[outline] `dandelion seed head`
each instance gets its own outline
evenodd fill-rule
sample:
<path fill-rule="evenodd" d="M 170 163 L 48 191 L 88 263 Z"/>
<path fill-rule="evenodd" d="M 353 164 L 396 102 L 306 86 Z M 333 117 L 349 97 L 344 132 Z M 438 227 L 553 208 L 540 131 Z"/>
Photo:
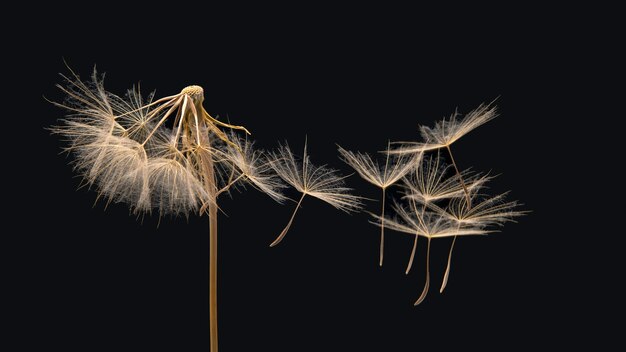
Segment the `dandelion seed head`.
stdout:
<path fill-rule="evenodd" d="M 186 87 L 181 90 L 181 94 L 184 94 L 190 96 L 194 101 L 199 102 L 201 103 L 204 99 L 204 90 L 201 86 L 197 85 L 191 85 Z"/>
<path fill-rule="evenodd" d="M 184 88 L 180 93 L 155 100 L 153 93 L 143 97 L 139 89 L 134 87 L 121 97 L 105 90 L 102 77 L 94 71 L 89 82 L 84 82 L 72 70 L 70 76 L 64 76 L 65 84 L 56 85 L 66 96 L 64 103 L 54 103 L 70 112 L 52 131 L 62 136 L 70 144 L 66 149 L 74 155 L 73 168 L 83 176 L 85 183 L 97 190 L 98 197 L 114 203 L 127 203 L 135 213 L 156 211 L 160 214 L 187 215 L 192 212 L 204 212 L 209 204 L 215 204 L 216 197 L 238 182 L 249 182 L 275 199 L 281 200 L 280 182 L 266 172 L 272 170 L 256 151 L 251 150 L 251 144 L 238 144 L 238 137 L 234 134 L 229 138 L 222 128 L 247 131 L 244 127 L 229 125 L 210 116 L 203 107 L 204 89 L 195 84 Z M 235 175 L 246 175 L 240 178 L 232 179 Z"/>

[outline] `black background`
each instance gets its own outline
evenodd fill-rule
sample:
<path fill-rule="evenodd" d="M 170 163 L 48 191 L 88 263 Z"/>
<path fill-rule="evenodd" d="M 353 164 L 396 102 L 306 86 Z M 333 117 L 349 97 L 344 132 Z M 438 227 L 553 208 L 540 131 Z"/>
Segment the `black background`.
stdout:
<path fill-rule="evenodd" d="M 7 28 L 7 76 L 12 76 L 13 104 L 4 126 L 25 126 L 9 130 L 20 147 L 7 161 L 24 167 L 11 184 L 26 192 L 10 200 L 19 226 L 5 236 L 17 245 L 4 247 L 15 255 L 8 266 L 17 313 L 11 326 L 24 334 L 19 340 L 21 347 L 58 346 L 67 351 L 114 350 L 202 351 L 208 349 L 208 221 L 204 218 L 179 219 L 131 216 L 126 205 L 95 203 L 95 192 L 77 188 L 80 182 L 67 164 L 72 158 L 59 153 L 63 144 L 44 130 L 64 114 L 42 98 L 63 99 L 54 86 L 67 71 L 62 58 L 85 79 L 95 65 L 106 74 L 106 89 L 119 94 L 139 81 L 145 91 L 156 89 L 158 96 L 173 95 L 189 84 L 200 84 L 205 90 L 207 111 L 248 127 L 259 147 L 271 149 L 285 139 L 299 152 L 306 136 L 313 162 L 352 172 L 337 158 L 336 143 L 348 149 L 372 152 L 385 148 L 387 140 L 415 140 L 418 124 L 431 124 L 457 109 L 463 113 L 496 98 L 501 116 L 455 143 L 453 147 L 459 165 L 501 174 L 492 184 L 493 192 L 510 191 L 532 213 L 489 237 L 458 240 L 450 280 L 444 295 L 438 293 L 450 240 L 433 241 L 431 293 L 419 307 L 412 307 L 424 282 L 424 245 L 410 276 L 403 275 L 412 240 L 405 235 L 388 231 L 385 266 L 378 267 L 378 233 L 365 213 L 346 215 L 313 198 L 307 198 L 286 239 L 276 248 L 267 247 L 288 220 L 294 205 L 280 205 L 252 189 L 223 198 L 219 227 L 219 312 L 220 346 L 223 351 L 373 350 L 408 351 L 423 348 L 533 348 L 605 343 L 611 335 L 599 315 L 615 313 L 597 306 L 608 298 L 593 295 L 599 290 L 612 293 L 612 282 L 599 279 L 600 271 L 589 267 L 598 242 L 586 236 L 605 232 L 587 220 L 598 204 L 581 198 L 594 192 L 579 174 L 596 164 L 590 150 L 595 142 L 582 133 L 580 120 L 602 123 L 596 107 L 610 94 L 598 79 L 613 79 L 606 71 L 613 42 L 590 31 L 599 29 L 564 9 L 451 16 L 443 11 L 439 20 L 429 21 L 431 13 L 359 8 L 315 10 L 240 8 L 238 12 L 200 11 L 182 3 L 166 8 L 131 10 L 125 7 L 99 8 L 39 9 L 38 16 L 23 19 L 42 28 L 32 37 Z M 378 200 L 378 190 L 353 175 L 347 182 L 360 195 Z M 367 209 L 377 211 L 378 202 L 368 202 Z M 291 11 L 290 17 L 275 14 L 281 11 Z M 602 148 L 611 149 L 608 137 Z M 610 20 L 602 23 L 611 32 Z"/>

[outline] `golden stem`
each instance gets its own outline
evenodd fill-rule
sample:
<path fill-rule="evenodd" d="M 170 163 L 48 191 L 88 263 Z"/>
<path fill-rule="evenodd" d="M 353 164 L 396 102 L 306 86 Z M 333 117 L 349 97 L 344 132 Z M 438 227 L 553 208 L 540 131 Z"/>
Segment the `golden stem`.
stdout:
<path fill-rule="evenodd" d="M 270 247 L 273 247 L 280 243 L 287 233 L 290 228 L 291 225 L 300 206 L 306 194 L 307 193 L 303 193 L 299 201 L 298 202 L 296 207 L 288 223 L 284 229 L 283 229 L 279 235 L 270 245 Z"/>
<path fill-rule="evenodd" d="M 430 252 L 430 248 L 431 238 L 428 238 L 427 252 L 426 263 L 426 280 L 425 285 L 422 292 L 420 296 L 414 304 L 414 306 L 416 306 L 420 304 L 426 297 L 429 289 L 430 281 L 429 264 Z"/>
<path fill-rule="evenodd" d="M 468 190 L 464 181 L 455 162 L 451 149 L 449 145 L 447 145 L 446 148 L 451 158 L 452 163 L 455 169 L 457 175 L 465 193 L 466 202 L 468 209 L 471 209 L 471 202 Z M 451 267 L 451 259 L 452 253 L 456 240 L 457 236 L 454 237 L 449 253 L 446 271 L 444 277 L 440 290 L 441 294 L 446 287 Z"/>
<path fill-rule="evenodd" d="M 386 188 L 382 187 L 382 201 L 381 212 L 380 239 L 379 260 L 379 266 L 383 266 L 384 246 L 384 232 L 385 210 L 385 194 Z"/>
<path fill-rule="evenodd" d="M 416 233 L 415 236 L 413 247 L 407 267 L 405 274 L 407 274 L 408 275 L 412 267 L 413 261 L 414 261 L 414 257 L 416 253 L 417 243 L 419 237 L 419 233 Z M 418 220 L 422 226 L 426 229 L 426 225 L 424 223 L 422 219 L 424 215 L 426 207 L 425 203 L 422 208 L 421 213 L 417 216 Z M 415 205 L 415 201 L 412 201 L 413 209 L 417 212 Z"/>
<path fill-rule="evenodd" d="M 466 185 L 458 168 L 452 153 L 449 145 L 446 145 L 446 148 L 450 157 L 455 170 L 457 175 L 459 178 L 460 183 L 463 188 L 465 195 L 466 201 L 468 208 L 471 208 L 471 203 L 468 189 L 467 189 Z"/>
<path fill-rule="evenodd" d="M 405 273 L 406 274 L 408 275 L 412 267 L 412 266 L 416 252 L 419 235 L 415 233 L 415 237 L 414 241 L 413 246 L 410 257 Z"/>
<path fill-rule="evenodd" d="M 450 248 L 449 253 L 446 270 L 444 276 L 442 284 L 440 288 L 440 292 L 441 294 L 444 290 L 447 284 L 451 267 L 451 258 L 454 247 L 457 237 L 458 236 L 454 236 L 454 238 Z"/>
<path fill-rule="evenodd" d="M 217 283 L 218 253 L 217 240 L 218 236 L 217 229 L 218 207 L 216 202 L 218 193 L 215 172 L 215 167 L 213 157 L 207 148 L 201 148 L 203 145 L 210 146 L 209 134 L 201 135 L 199 126 L 197 124 L 195 129 L 190 129 L 193 138 L 194 131 L 198 142 L 198 161 L 204 176 L 203 182 L 209 196 L 208 208 L 209 222 L 209 319 L 210 341 L 210 352 L 218 352 L 218 330 L 217 297 Z M 185 97 L 191 101 L 191 106 L 197 105 L 201 106 L 201 100 Z M 181 119 L 185 117 L 181 115 Z"/>
<path fill-rule="evenodd" d="M 217 205 L 211 203 L 209 206 L 209 237 L 209 288 L 209 305 L 210 345 L 210 352 L 218 352 L 218 335 L 217 312 Z"/>

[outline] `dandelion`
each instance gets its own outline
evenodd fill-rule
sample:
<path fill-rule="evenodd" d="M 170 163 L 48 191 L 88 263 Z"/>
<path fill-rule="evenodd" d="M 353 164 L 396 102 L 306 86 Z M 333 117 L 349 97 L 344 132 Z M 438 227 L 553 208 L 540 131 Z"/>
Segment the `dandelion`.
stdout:
<path fill-rule="evenodd" d="M 469 208 L 465 202 L 460 202 L 456 199 L 451 200 L 448 206 L 443 209 L 437 206 L 433 206 L 432 209 L 441 215 L 456 223 L 460 226 L 479 226 L 483 227 L 491 225 L 498 225 L 500 226 L 509 221 L 515 221 L 514 217 L 522 216 L 529 212 L 516 209 L 520 206 L 519 201 L 505 201 L 508 192 L 498 195 L 490 197 L 480 197 L 482 196 L 473 190 L 472 195 L 472 200 L 479 199 Z"/>
<path fill-rule="evenodd" d="M 426 298 L 430 285 L 430 252 L 431 240 L 435 238 L 439 238 L 474 235 L 483 235 L 489 232 L 481 228 L 469 226 L 461 228 L 457 226 L 451 221 L 433 212 L 427 211 L 418 211 L 416 202 L 412 200 L 409 208 L 396 203 L 394 209 L 396 213 L 395 217 L 385 219 L 385 227 L 397 231 L 427 238 L 428 242 L 427 246 L 426 269 L 426 279 L 424 287 L 419 297 L 413 305 L 418 305 Z M 384 220 L 381 217 L 374 215 L 378 225 Z"/>
<path fill-rule="evenodd" d="M 126 202 L 136 214 L 157 212 L 161 215 L 169 214 L 187 216 L 192 213 L 208 214 L 210 243 L 210 287 L 209 291 L 211 352 L 218 351 L 217 325 L 217 197 L 237 184 L 247 183 L 278 201 L 283 199 L 280 190 L 282 186 L 263 154 L 253 149 L 252 143 L 222 129 L 237 130 L 250 134 L 244 127 L 227 124 L 212 117 L 203 107 L 204 92 L 202 87 L 194 85 L 184 88 L 180 93 L 155 100 L 152 93 L 144 100 L 138 88 L 129 89 L 124 98 L 104 90 L 102 78 L 94 71 L 90 82 L 84 82 L 71 69 L 69 77 L 62 75 L 65 84 L 56 85 L 66 94 L 66 101 L 54 104 L 70 112 L 53 131 L 68 141 L 67 151 L 74 154 L 74 167 L 83 177 L 86 184 L 98 190 L 98 198 L 104 198 L 108 202 Z"/>
<path fill-rule="evenodd" d="M 272 247 L 280 243 L 290 229 L 296 214 L 305 196 L 308 195 L 321 200 L 340 210 L 347 212 L 357 210 L 361 208 L 361 198 L 348 193 L 352 189 L 346 187 L 344 183 L 345 176 L 340 176 L 337 171 L 324 166 L 316 166 L 311 164 L 309 155 L 307 153 L 307 144 L 305 140 L 303 155 L 301 161 L 297 159 L 287 144 L 281 145 L 278 149 L 272 156 L 272 166 L 278 175 L 286 182 L 302 194 L 288 223 L 275 240 L 269 245 Z"/>
<path fill-rule="evenodd" d="M 460 172 L 452 152 L 451 145 L 466 134 L 496 117 L 496 107 L 489 104 L 483 104 L 462 118 L 458 113 L 435 123 L 434 127 L 420 126 L 420 134 L 424 140 L 415 142 L 396 142 L 400 146 L 394 149 L 387 148 L 386 153 L 388 157 L 393 157 L 390 164 L 384 166 L 393 169 L 401 169 L 406 165 L 402 162 L 395 165 L 396 161 L 408 156 L 414 156 L 414 163 L 402 178 L 402 194 L 401 199 L 407 201 L 409 205 L 402 205 L 395 201 L 393 208 L 396 214 L 390 217 L 372 214 L 375 219 L 374 224 L 389 229 L 414 235 L 413 245 L 405 273 L 410 273 L 416 253 L 419 237 L 428 238 L 426 280 L 423 290 L 415 304 L 420 304 L 426 297 L 430 284 L 430 243 L 433 238 L 453 237 L 448 256 L 447 266 L 440 289 L 441 294 L 445 288 L 450 275 L 452 253 L 458 236 L 477 235 L 484 235 L 493 231 L 490 227 L 494 225 L 500 225 L 526 213 L 517 209 L 517 202 L 505 202 L 502 195 L 489 198 L 478 194 L 492 177 L 488 174 L 477 173 L 467 170 Z M 377 169 L 366 163 L 362 156 L 350 155 L 346 161 L 357 170 L 362 169 L 367 170 L 359 172 L 364 178 L 371 180 Z M 446 164 L 439 152 L 445 148 L 451 164 Z M 345 159 L 346 152 L 340 150 Z M 427 154 L 436 151 L 436 155 Z"/>
<path fill-rule="evenodd" d="M 381 165 L 372 159 L 369 154 L 348 151 L 340 147 L 338 149 L 344 162 L 351 166 L 361 177 L 370 183 L 380 188 L 382 193 L 381 200 L 381 214 L 379 266 L 383 265 L 384 245 L 384 228 L 385 205 L 386 189 L 390 186 L 394 184 L 410 171 L 417 160 L 421 159 L 421 152 L 415 156 L 409 154 L 405 154 L 392 157 L 390 153 L 390 145 L 388 144 L 384 165 Z"/>
<path fill-rule="evenodd" d="M 495 196 L 484 198 L 473 204 L 470 208 L 466 202 L 454 199 L 449 202 L 448 206 L 443 209 L 435 205 L 431 207 L 434 210 L 441 216 L 455 223 L 458 228 L 470 226 L 484 228 L 491 225 L 502 225 L 506 222 L 513 221 L 515 217 L 521 216 L 527 214 L 527 211 L 516 210 L 519 205 L 517 201 L 504 202 L 506 193 Z M 446 269 L 440 290 L 441 294 L 447 285 L 451 266 L 451 260 L 452 254 L 457 237 L 454 237 L 449 253 Z M 473 191 L 471 196 L 472 200 L 478 198 L 478 193 Z"/>
<path fill-rule="evenodd" d="M 425 142 L 398 142 L 403 146 L 392 151 L 393 154 L 411 154 L 418 153 L 445 148 L 450 156 L 452 164 L 465 193 L 466 201 L 470 206 L 469 192 L 455 160 L 450 146 L 459 139 L 476 128 L 497 117 L 496 107 L 489 104 L 481 104 L 478 108 L 467 114 L 464 118 L 460 119 L 460 115 L 457 111 L 449 117 L 437 122 L 433 128 L 426 126 L 420 126 L 420 132 Z"/>
<path fill-rule="evenodd" d="M 439 154 L 421 159 L 415 168 L 415 172 L 407 176 L 403 179 L 403 183 L 405 190 L 405 198 L 411 199 L 422 206 L 422 212 L 430 205 L 437 202 L 464 196 L 464 189 L 459 181 L 460 177 L 466 178 L 467 188 L 470 191 L 480 188 L 490 177 L 472 173 L 467 170 L 452 177 L 448 177 L 450 165 L 445 164 Z M 417 248 L 417 243 L 418 237 L 416 236 L 414 240 L 413 246 L 408 264 L 405 273 L 408 274 L 411 268 Z"/>
<path fill-rule="evenodd" d="M 280 191 L 286 187 L 274 172 L 270 161 L 266 155 L 262 152 L 253 148 L 254 142 L 252 142 L 246 137 L 240 137 L 232 133 L 229 138 L 233 143 L 236 148 L 228 148 L 224 157 L 235 165 L 234 171 L 239 172 L 239 175 L 232 180 L 229 184 L 234 184 L 241 179 L 247 180 L 250 185 L 269 196 L 276 201 L 282 203 L 286 198 Z"/>

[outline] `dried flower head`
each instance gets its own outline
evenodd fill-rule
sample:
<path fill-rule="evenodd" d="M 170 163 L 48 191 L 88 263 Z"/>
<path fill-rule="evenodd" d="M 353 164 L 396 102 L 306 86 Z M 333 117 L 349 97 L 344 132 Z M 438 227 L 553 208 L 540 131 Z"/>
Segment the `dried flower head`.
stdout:
<path fill-rule="evenodd" d="M 53 131 L 63 136 L 69 143 L 67 150 L 75 154 L 74 165 L 76 170 L 82 174 L 87 185 L 96 187 L 100 197 L 106 198 L 108 202 L 127 202 L 136 213 L 147 212 L 156 209 L 161 214 L 187 214 L 206 210 L 209 204 L 214 204 L 217 196 L 238 181 L 248 181 L 258 189 L 280 201 L 279 182 L 268 173 L 271 169 L 258 152 L 253 150 L 247 139 L 241 140 L 233 134 L 229 136 L 220 129 L 224 127 L 248 132 L 245 128 L 224 123 L 210 116 L 202 105 L 204 98 L 203 88 L 196 86 L 188 86 L 179 93 L 154 101 L 151 93 L 145 101 L 137 88 L 130 89 L 123 98 L 105 90 L 102 81 L 94 70 L 91 82 L 84 82 L 72 71 L 70 77 L 63 76 L 67 84 L 57 86 L 68 95 L 64 102 L 55 104 L 71 112 Z"/>
<path fill-rule="evenodd" d="M 210 313 L 209 317 L 211 352 L 218 352 L 217 314 L 217 196 L 241 182 L 246 182 L 278 201 L 282 200 L 280 180 L 270 172 L 273 170 L 261 152 L 253 150 L 252 143 L 222 129 L 239 130 L 249 134 L 244 127 L 227 124 L 212 117 L 203 107 L 204 89 L 196 85 L 187 86 L 177 94 L 154 100 L 151 93 L 145 101 L 138 89 L 131 88 L 123 98 L 105 90 L 102 81 L 94 70 L 91 82 L 83 82 L 72 70 L 69 78 L 64 75 L 65 85 L 57 85 L 68 97 L 63 103 L 53 103 L 71 112 L 53 132 L 62 135 L 69 143 L 67 150 L 75 155 L 74 166 L 89 186 L 93 186 L 107 202 L 127 202 L 135 213 L 150 212 L 155 209 L 161 214 L 207 213 L 209 217 L 209 299 Z"/>

